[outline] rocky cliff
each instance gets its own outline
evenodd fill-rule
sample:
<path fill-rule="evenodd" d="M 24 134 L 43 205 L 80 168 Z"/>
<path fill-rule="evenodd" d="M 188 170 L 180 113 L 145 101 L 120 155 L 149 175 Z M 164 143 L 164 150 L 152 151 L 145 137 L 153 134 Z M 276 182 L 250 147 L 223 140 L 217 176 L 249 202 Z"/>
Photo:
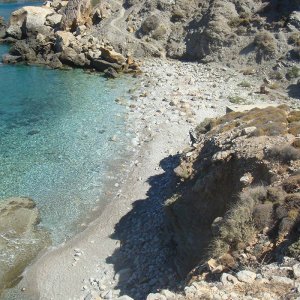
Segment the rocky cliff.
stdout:
<path fill-rule="evenodd" d="M 187 277 L 191 287 L 186 289 L 186 297 L 192 299 L 208 294 L 207 299 L 216 299 L 211 296 L 221 288 L 216 282 L 221 282 L 222 290 L 230 287 L 228 293 L 236 292 L 236 299 L 245 299 L 247 291 L 258 299 L 266 299 L 262 292 L 271 293 L 270 299 L 280 299 L 297 287 L 292 294 L 297 293 L 299 282 L 298 275 L 293 274 L 293 266 L 297 264 L 299 259 L 299 228 L 300 224 L 299 197 L 300 182 L 299 175 L 300 153 L 299 146 L 300 112 L 291 110 L 285 106 L 260 109 L 256 108 L 245 112 L 232 112 L 220 118 L 206 120 L 196 128 L 197 140 L 191 148 L 185 150 L 181 158 L 181 162 L 174 170 L 180 180 L 174 194 L 166 203 L 166 210 L 170 222 L 177 254 L 176 262 L 179 273 Z M 257 290 L 247 287 L 247 284 L 257 284 Z M 281 290 L 275 288 L 276 284 L 282 285 Z M 148 299 L 163 299 L 154 297 Z"/>

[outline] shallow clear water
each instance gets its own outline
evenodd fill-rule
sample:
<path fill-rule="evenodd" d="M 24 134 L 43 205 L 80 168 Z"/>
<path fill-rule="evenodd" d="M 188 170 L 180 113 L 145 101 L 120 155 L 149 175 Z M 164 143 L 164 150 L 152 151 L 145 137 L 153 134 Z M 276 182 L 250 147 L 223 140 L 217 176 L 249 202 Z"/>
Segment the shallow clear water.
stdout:
<path fill-rule="evenodd" d="M 5 20 L 9 20 L 9 17 L 12 11 L 16 10 L 26 5 L 27 6 L 34 6 L 41 5 L 42 2 L 40 1 L 29 1 L 24 0 L 20 1 L 9 1 L 11 2 L 0 1 L 0 16 L 4 17 Z"/>
<path fill-rule="evenodd" d="M 132 84 L 132 79 L 125 77 L 112 81 L 108 81 L 99 75 L 90 75 L 80 70 L 65 71 L 51 70 L 40 67 L 2 65 L 0 67 L 0 200 L 13 196 L 26 196 L 35 200 L 41 212 L 42 224 L 51 231 L 54 243 L 60 242 L 71 236 L 77 229 L 73 226 L 79 219 L 87 217 L 98 202 L 103 200 L 103 191 L 110 162 L 123 156 L 130 139 L 125 127 L 125 108 L 114 103 L 116 98 L 125 94 Z M 0 15 L 15 8 L 16 3 L 0 4 Z M 118 135 L 118 142 L 113 142 L 108 140 L 114 135 Z M 0 48 L 0 55 L 8 50 L 3 44 Z"/>

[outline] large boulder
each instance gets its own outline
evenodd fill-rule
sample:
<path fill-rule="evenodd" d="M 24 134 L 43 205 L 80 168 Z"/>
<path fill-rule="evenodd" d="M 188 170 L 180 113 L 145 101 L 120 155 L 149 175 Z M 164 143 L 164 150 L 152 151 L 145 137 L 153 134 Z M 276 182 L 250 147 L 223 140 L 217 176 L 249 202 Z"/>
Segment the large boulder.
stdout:
<path fill-rule="evenodd" d="M 36 54 L 33 48 L 31 47 L 34 45 L 31 45 L 24 40 L 19 40 L 21 41 L 17 41 L 11 48 L 9 52 L 12 55 L 19 57 L 19 56 L 23 58 L 21 59 L 24 61 L 28 61 L 32 62 L 36 60 Z"/>
<path fill-rule="evenodd" d="M 100 48 L 101 52 L 101 57 L 105 60 L 111 63 L 121 64 L 120 65 L 127 63 L 126 62 L 126 58 L 121 54 L 117 52 L 112 49 L 111 50 L 103 47 Z"/>
<path fill-rule="evenodd" d="M 17 281 L 20 275 L 28 263 L 34 259 L 38 252 L 50 243 L 49 234 L 41 228 L 36 226 L 40 221 L 38 210 L 33 200 L 26 198 L 10 198 L 0 204 L 0 250 L 1 254 L 0 267 L 0 291 L 5 288 L 9 287 Z"/>
<path fill-rule="evenodd" d="M 91 1 L 87 0 L 69 0 L 67 6 L 66 5 L 64 16 L 62 22 L 62 28 L 65 29 L 70 29 L 71 31 L 75 31 L 77 27 L 77 26 L 81 25 L 92 24 L 92 21 L 90 17 L 91 9 Z"/>
<path fill-rule="evenodd" d="M 51 34 L 51 27 L 45 25 L 47 16 L 55 13 L 53 9 L 47 7 L 43 7 L 25 6 L 13 12 L 10 19 L 9 26 L 7 29 L 7 33 L 8 35 L 18 39 L 29 36 L 33 34 L 41 33 L 47 35 Z"/>
<path fill-rule="evenodd" d="M 104 60 L 99 59 L 95 59 L 91 61 L 91 65 L 94 69 L 98 71 L 103 72 L 108 69 L 111 68 L 115 70 L 121 70 L 123 66 L 116 63 L 112 63 Z"/>
<path fill-rule="evenodd" d="M 55 40 L 55 49 L 57 52 L 61 52 L 68 47 L 69 47 L 70 43 L 71 43 L 75 42 L 75 38 L 73 34 L 71 32 L 63 31 L 57 31 L 55 34 L 56 39 Z"/>
<path fill-rule="evenodd" d="M 60 56 L 60 61 L 64 64 L 72 66 L 77 66 L 82 67 L 86 65 L 88 65 L 87 59 L 86 59 L 84 54 L 82 53 L 78 54 L 75 50 L 69 47 L 68 47 L 64 49 Z"/>
<path fill-rule="evenodd" d="M 22 61 L 22 57 L 21 56 L 17 56 L 9 54 L 4 54 L 2 57 L 2 62 L 6 64 L 14 64 L 19 62 Z"/>
<path fill-rule="evenodd" d="M 47 16 L 46 21 L 46 25 L 53 27 L 58 27 L 62 19 L 62 15 L 57 13 L 53 13 L 53 14 Z"/>

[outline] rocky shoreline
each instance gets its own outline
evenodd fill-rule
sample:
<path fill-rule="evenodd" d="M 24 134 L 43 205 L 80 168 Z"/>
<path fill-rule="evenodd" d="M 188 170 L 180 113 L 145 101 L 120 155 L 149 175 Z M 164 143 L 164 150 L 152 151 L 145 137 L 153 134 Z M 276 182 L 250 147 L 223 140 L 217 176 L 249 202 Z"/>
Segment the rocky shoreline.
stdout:
<path fill-rule="evenodd" d="M 63 14 L 58 12 L 62 9 L 61 2 L 51 2 L 49 5 L 40 7 L 28 6 L 23 7 L 13 12 L 7 27 L 2 20 L 0 24 L 0 37 L 2 42 L 12 44 L 8 54 L 3 55 L 2 59 L 3 63 L 12 64 L 21 62 L 30 64 L 45 65 L 55 69 L 61 69 L 69 67 L 74 67 L 88 69 L 94 71 L 103 72 L 109 77 L 113 78 L 117 77 L 119 72 L 136 74 L 140 72 L 139 67 L 141 65 L 128 55 L 126 57 L 121 54 L 116 52 L 108 43 L 93 36 L 87 26 L 83 24 L 77 26 L 76 31 L 64 30 Z"/>

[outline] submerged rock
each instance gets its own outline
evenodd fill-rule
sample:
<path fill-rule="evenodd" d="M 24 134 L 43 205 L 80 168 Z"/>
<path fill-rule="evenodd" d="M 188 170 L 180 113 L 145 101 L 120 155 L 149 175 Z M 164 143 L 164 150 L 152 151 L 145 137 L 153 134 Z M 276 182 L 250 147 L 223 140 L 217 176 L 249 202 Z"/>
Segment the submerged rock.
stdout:
<path fill-rule="evenodd" d="M 17 282 L 20 275 L 24 269 L 36 256 L 43 248 L 50 244 L 50 239 L 48 234 L 44 229 L 36 227 L 40 220 L 38 210 L 33 200 L 26 198 L 10 198 L 0 204 L 0 254 L 0 294 L 3 289 L 13 286 Z"/>

